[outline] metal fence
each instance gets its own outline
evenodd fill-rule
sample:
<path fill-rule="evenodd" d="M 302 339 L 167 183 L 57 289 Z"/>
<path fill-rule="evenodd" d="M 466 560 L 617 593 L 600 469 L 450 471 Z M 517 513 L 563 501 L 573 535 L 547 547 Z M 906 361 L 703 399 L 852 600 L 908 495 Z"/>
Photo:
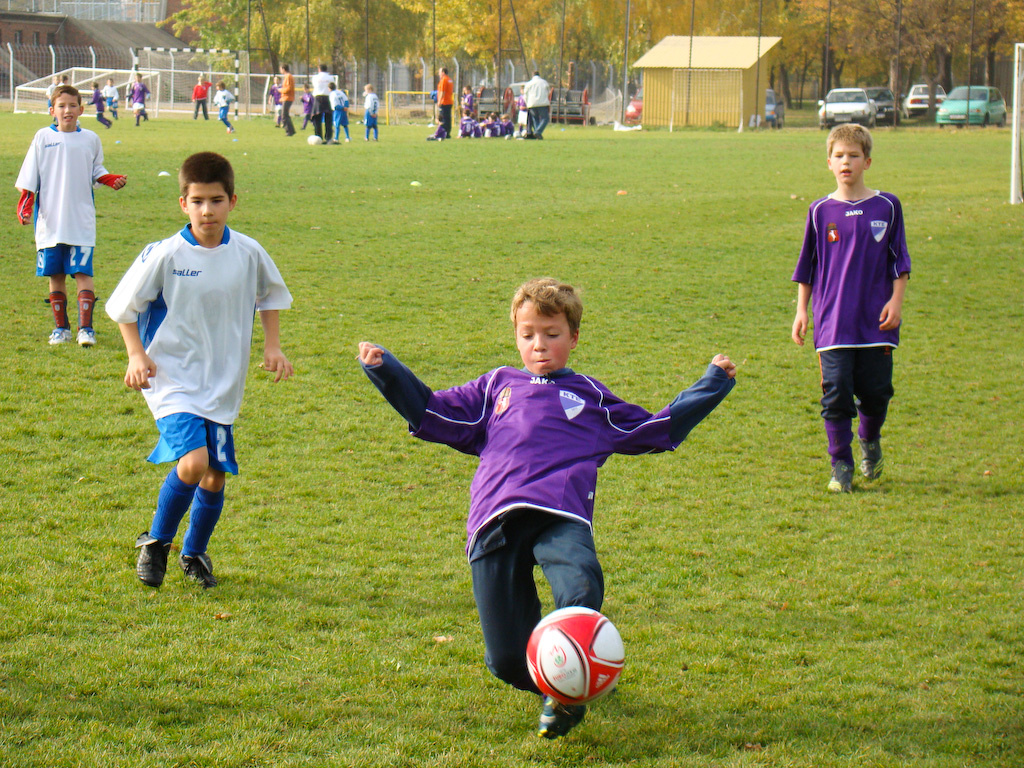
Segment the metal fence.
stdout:
<path fill-rule="evenodd" d="M 166 0 L 7 0 L 6 10 L 64 15 L 88 21 L 110 21 L 139 22 L 155 24 L 166 18 Z"/>
<path fill-rule="evenodd" d="M 168 92 L 161 95 L 162 108 L 171 111 L 191 111 L 191 89 L 199 72 L 224 78 L 239 87 L 239 111 L 243 114 L 262 114 L 270 111 L 267 98 L 274 73 L 249 72 L 248 60 L 243 52 L 240 72 L 236 77 L 233 64 L 186 51 L 161 54 L 159 63 L 153 60 L 154 55 L 146 49 L 34 45 L 8 43 L 0 46 L 0 92 L 13 101 L 18 87 L 73 69 L 95 70 L 98 76 L 108 70 L 158 69 L 162 72 L 161 85 Z M 431 91 L 435 88 L 436 69 L 447 66 L 458 96 L 464 85 L 507 88 L 510 84 L 528 80 L 536 70 L 556 88 L 558 61 L 505 60 L 499 69 L 453 58 L 437 59 L 416 58 L 402 61 L 388 60 L 383 64 L 350 58 L 334 74 L 339 87 L 348 92 L 355 108 L 360 106 L 364 84 L 372 84 L 383 102 L 386 91 Z M 566 64 L 566 90 L 587 90 L 592 107 L 590 113 L 597 123 L 610 123 L 622 114 L 621 72 L 605 60 Z M 309 74 L 302 62 L 291 67 L 300 91 Z M 552 112 L 557 114 L 558 104 L 553 104 Z"/>

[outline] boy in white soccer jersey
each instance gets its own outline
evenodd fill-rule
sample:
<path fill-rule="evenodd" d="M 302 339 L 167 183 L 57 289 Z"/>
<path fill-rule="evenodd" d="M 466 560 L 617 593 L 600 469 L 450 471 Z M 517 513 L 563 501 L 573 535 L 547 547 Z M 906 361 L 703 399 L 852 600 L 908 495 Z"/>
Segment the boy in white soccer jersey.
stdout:
<path fill-rule="evenodd" d="M 234 100 L 233 95 L 227 89 L 224 81 L 219 81 L 216 85 L 216 91 L 213 100 L 213 104 L 218 107 L 218 117 L 221 122 L 226 125 L 227 134 L 234 133 L 235 130 L 228 118 L 231 104 Z"/>
<path fill-rule="evenodd" d="M 106 100 L 106 107 L 110 110 L 114 120 L 118 119 L 118 105 L 119 96 L 117 88 L 115 87 L 113 78 L 108 78 L 102 92 L 103 96 Z"/>
<path fill-rule="evenodd" d="M 192 508 L 179 559 L 184 575 L 206 589 L 217 585 L 207 547 L 223 508 L 226 473 L 237 474 L 232 424 L 239 413 L 249 361 L 255 310 L 259 311 L 264 333 L 263 369 L 275 373 L 274 382 L 291 377 L 294 368 L 280 349 L 278 310 L 290 308 L 292 298 L 274 262 L 258 242 L 227 227 L 227 216 L 236 204 L 233 169 L 227 159 L 215 153 L 203 152 L 188 157 L 179 172 L 180 206 L 191 222 L 173 237 L 146 246 L 105 304 L 108 313 L 118 324 L 129 355 L 124 384 L 144 394 L 161 436 L 149 459 L 153 463 L 178 461 L 162 483 L 151 527 L 137 538 L 137 575 L 144 584 L 158 588 L 164 580 L 170 548 L 184 514 Z"/>
<path fill-rule="evenodd" d="M 374 141 L 378 141 L 378 120 L 379 100 L 371 84 L 364 85 L 364 110 L 365 140 L 370 141 L 370 132 L 372 128 Z"/>
<path fill-rule="evenodd" d="M 103 164 L 103 151 L 98 135 L 77 125 L 84 109 L 80 93 L 73 86 L 59 85 L 53 92 L 50 110 L 55 122 L 35 134 L 15 184 L 22 191 L 16 212 L 21 225 L 34 220 L 37 261 L 36 275 L 49 278 L 49 300 L 56 326 L 48 339 L 51 346 L 70 342 L 72 338 L 67 312 L 66 278 L 69 273 L 75 278 L 78 295 L 79 320 L 77 342 L 83 346 L 95 345 L 92 317 L 94 301 L 93 256 L 96 238 L 96 229 L 93 185 L 97 183 L 120 189 L 126 182 L 126 176 L 108 173 Z"/>

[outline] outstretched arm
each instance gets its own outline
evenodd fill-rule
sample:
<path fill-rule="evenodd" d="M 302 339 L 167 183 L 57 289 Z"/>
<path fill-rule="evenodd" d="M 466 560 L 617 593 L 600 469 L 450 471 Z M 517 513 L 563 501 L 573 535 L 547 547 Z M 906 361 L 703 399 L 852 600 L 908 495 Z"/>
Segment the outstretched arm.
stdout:
<path fill-rule="evenodd" d="M 386 350 L 369 342 L 360 342 L 358 358 L 366 374 L 385 398 L 408 423 L 413 431 L 418 430 L 422 422 L 427 409 L 427 404 L 433 392 L 430 388 L 416 377 L 409 369 Z"/>
<path fill-rule="evenodd" d="M 670 435 L 674 443 L 682 442 L 691 430 L 710 413 L 725 398 L 735 385 L 736 366 L 726 355 L 716 355 L 703 377 L 690 387 L 679 394 L 669 406 L 671 424 Z"/>

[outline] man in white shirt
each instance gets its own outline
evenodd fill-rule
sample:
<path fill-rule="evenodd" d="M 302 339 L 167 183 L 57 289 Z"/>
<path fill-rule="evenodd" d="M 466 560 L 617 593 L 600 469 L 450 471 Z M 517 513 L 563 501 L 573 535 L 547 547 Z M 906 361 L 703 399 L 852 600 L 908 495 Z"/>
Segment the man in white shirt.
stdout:
<path fill-rule="evenodd" d="M 328 68 L 326 64 L 320 64 L 317 73 L 310 78 L 314 100 L 313 113 L 314 131 L 325 143 L 332 138 L 333 130 L 332 108 L 330 102 L 330 83 L 335 80 L 332 75 L 328 73 Z"/>
<path fill-rule="evenodd" d="M 524 85 L 524 92 L 529 118 L 530 135 L 526 138 L 542 139 L 544 130 L 550 121 L 550 95 L 551 87 L 549 83 L 540 76 L 538 71 L 534 71 L 532 78 Z"/>

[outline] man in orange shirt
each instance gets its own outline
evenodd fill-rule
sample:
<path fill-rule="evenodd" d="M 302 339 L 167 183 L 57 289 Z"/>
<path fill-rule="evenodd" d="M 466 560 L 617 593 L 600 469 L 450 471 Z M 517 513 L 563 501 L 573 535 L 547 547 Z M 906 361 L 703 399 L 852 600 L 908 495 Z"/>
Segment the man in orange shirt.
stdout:
<path fill-rule="evenodd" d="M 440 110 L 440 123 L 444 126 L 447 136 L 451 136 L 452 120 L 452 111 L 454 100 L 454 83 L 448 75 L 447 68 L 442 67 L 439 72 L 440 77 L 437 90 L 438 98 L 438 103 Z"/>
<path fill-rule="evenodd" d="M 295 97 L 295 87 L 294 78 L 290 71 L 289 65 L 285 64 L 280 64 L 280 72 L 282 76 L 281 92 L 282 110 L 282 123 L 287 136 L 292 136 L 296 132 L 290 116 L 290 109 Z"/>

